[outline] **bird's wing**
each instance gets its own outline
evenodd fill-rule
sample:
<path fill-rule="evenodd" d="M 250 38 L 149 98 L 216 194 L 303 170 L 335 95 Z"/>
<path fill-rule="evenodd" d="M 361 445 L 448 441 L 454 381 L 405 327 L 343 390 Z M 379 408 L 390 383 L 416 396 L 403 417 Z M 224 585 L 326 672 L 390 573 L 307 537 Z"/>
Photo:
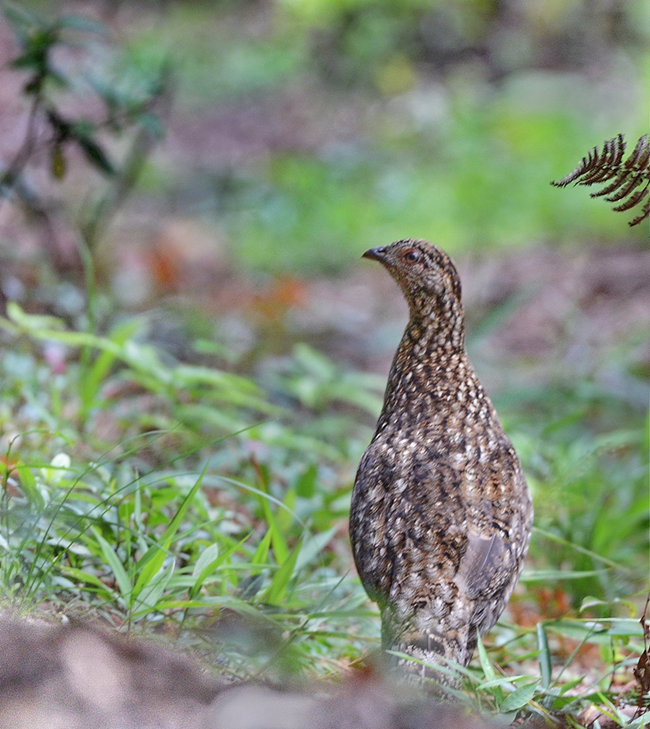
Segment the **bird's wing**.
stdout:
<path fill-rule="evenodd" d="M 356 566 L 362 582 L 371 599 L 383 604 L 390 591 L 392 576 L 392 561 L 386 531 L 386 523 L 389 499 L 388 495 L 393 476 L 393 467 L 380 456 L 371 444 L 363 456 L 354 484 L 349 522 L 351 545 Z"/>
<path fill-rule="evenodd" d="M 500 587 L 499 575 L 504 573 L 509 574 L 506 564 L 510 555 L 505 542 L 496 532 L 489 537 L 469 531 L 467 535 L 466 549 L 460 561 L 459 568 L 455 580 L 459 587 L 469 598 L 473 598 Z"/>

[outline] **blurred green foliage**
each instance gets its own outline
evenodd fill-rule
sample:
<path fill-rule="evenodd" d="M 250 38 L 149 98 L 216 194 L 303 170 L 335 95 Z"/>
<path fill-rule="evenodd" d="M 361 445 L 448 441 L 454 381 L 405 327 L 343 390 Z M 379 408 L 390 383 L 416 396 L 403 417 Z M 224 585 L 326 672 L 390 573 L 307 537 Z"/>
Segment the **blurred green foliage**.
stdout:
<path fill-rule="evenodd" d="M 650 39 L 650 23 L 637 2 L 593 8 L 581 2 L 510 5 L 471 0 L 458 3 L 279 0 L 273 3 L 170 3 L 162 10 L 147 3 L 119 8 L 115 19 L 126 42 L 113 64 L 121 80 L 156 77 L 161 68 L 174 68 L 176 123 L 180 129 L 145 166 L 140 198 L 144 204 L 166 203 L 196 211 L 227 235 L 230 253 L 243 267 L 280 271 L 342 270 L 360 249 L 408 235 L 433 239 L 452 252 L 543 243 L 574 245 L 643 238 L 643 231 L 625 231 L 619 220 L 581 190 L 555 191 L 548 183 L 571 171 L 585 150 L 620 131 L 632 139 L 646 131 L 644 89 L 650 70 L 642 50 Z M 109 170 L 110 154 L 91 126 L 66 124 L 93 163 Z M 120 84 L 94 82 L 94 90 L 107 101 L 126 102 L 114 93 Z M 225 147 L 212 148 L 214 126 L 226 130 Z M 138 115 L 147 110 L 146 96 L 135 102 Z M 63 145 L 57 144 L 52 153 L 62 162 Z M 56 6 L 42 2 L 43 16 Z"/>
<path fill-rule="evenodd" d="M 262 14 L 255 4 L 173 4 L 152 30 L 134 28 L 130 34 L 130 53 L 137 59 L 170 52 L 179 75 L 179 105 L 219 116 L 243 105 L 289 96 L 299 115 L 301 94 L 307 116 L 313 103 L 348 107 L 357 131 L 349 135 L 342 127 L 311 129 L 322 141 L 306 148 L 292 111 L 284 116 L 275 107 L 246 123 L 247 133 L 266 138 L 265 124 L 285 123 L 280 140 L 236 163 L 211 162 L 207 146 L 199 167 L 159 179 L 161 188 L 182 191 L 204 214 L 212 211 L 216 223 L 228 232 L 231 250 L 244 266 L 279 271 L 340 270 L 359 249 L 408 235 L 431 238 L 453 251 L 546 242 L 580 245 L 594 239 L 602 242 L 630 235 L 610 214 L 581 191 L 558 192 L 547 185 L 573 168 L 584 150 L 621 130 L 633 137 L 644 128 L 642 47 L 650 38 L 650 27 L 636 3 L 595 10 L 580 2 L 511 6 L 474 1 L 453 4 L 438 2 L 304 2 L 288 0 L 269 5 Z"/>

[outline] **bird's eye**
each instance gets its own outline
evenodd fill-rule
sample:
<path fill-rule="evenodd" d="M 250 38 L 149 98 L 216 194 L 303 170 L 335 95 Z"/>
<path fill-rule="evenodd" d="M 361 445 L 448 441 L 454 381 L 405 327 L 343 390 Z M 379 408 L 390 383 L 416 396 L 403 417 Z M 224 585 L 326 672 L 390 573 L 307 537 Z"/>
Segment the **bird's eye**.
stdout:
<path fill-rule="evenodd" d="M 421 256 L 420 252 L 414 249 L 410 249 L 405 251 L 402 255 L 403 260 L 408 263 L 414 263 L 420 260 Z"/>

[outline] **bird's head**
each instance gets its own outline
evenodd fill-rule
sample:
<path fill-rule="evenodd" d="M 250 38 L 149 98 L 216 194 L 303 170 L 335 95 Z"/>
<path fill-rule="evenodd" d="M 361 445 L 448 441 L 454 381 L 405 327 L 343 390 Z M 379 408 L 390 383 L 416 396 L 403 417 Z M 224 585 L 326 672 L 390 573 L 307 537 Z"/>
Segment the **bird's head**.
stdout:
<path fill-rule="evenodd" d="M 436 246 L 426 241 L 418 239 L 403 239 L 389 245 L 370 249 L 364 253 L 363 257 L 381 262 L 401 287 L 412 313 L 426 314 L 433 310 L 457 310 L 460 305 L 461 295 L 460 279 L 454 264 L 447 254 Z"/>

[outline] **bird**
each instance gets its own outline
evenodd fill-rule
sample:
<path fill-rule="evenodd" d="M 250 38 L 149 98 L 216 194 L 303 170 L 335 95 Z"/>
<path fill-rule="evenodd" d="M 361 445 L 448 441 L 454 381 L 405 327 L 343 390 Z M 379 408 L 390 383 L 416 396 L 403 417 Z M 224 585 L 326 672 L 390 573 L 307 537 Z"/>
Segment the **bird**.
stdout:
<path fill-rule="evenodd" d="M 440 248 L 422 239 L 408 238 L 366 251 L 362 257 L 380 262 L 401 288 L 409 307 L 409 319 L 390 368 L 383 404 L 372 440 L 361 458 L 352 493 L 349 528 L 353 557 L 364 588 L 380 608 L 382 645 L 392 667 L 417 681 L 432 678 L 440 684 L 451 683 L 439 667 L 469 664 L 480 635 L 491 629 L 501 615 L 518 580 L 528 548 L 533 517 L 531 498 L 519 458 L 467 355 L 460 278 L 453 260 Z"/>

